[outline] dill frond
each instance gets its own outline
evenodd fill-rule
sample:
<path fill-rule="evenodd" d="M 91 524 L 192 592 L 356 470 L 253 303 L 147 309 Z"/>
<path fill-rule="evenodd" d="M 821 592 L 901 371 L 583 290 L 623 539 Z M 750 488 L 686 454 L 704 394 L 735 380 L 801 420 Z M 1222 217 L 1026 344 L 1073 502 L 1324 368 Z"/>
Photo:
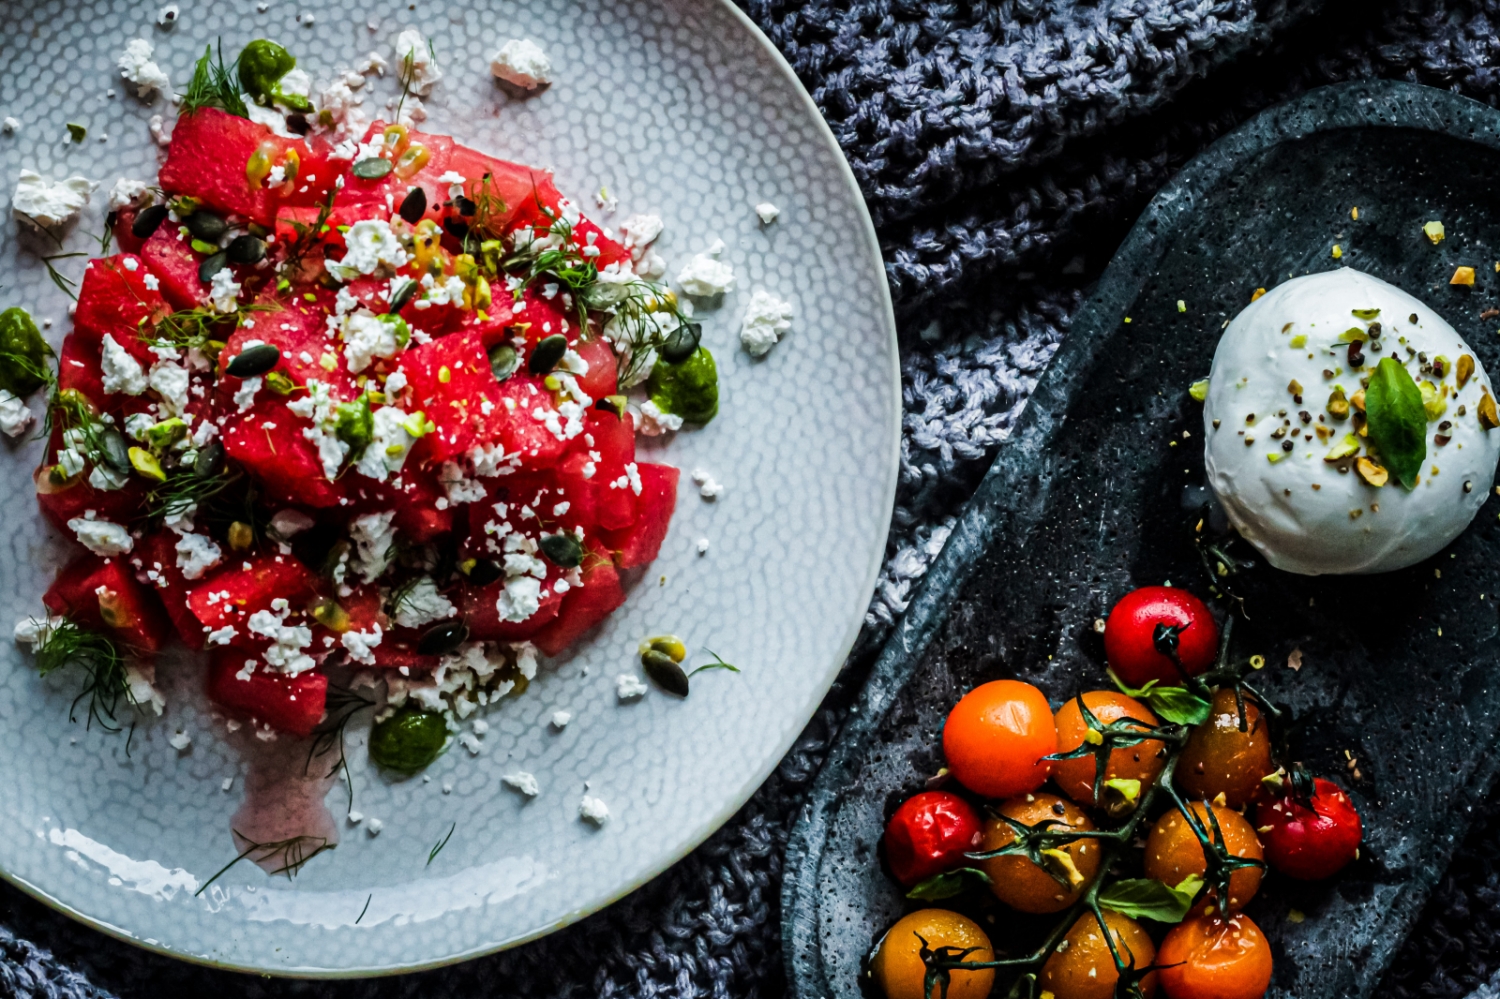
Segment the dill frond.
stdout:
<path fill-rule="evenodd" d="M 326 695 L 326 717 L 314 731 L 314 737 L 304 769 L 304 775 L 309 771 L 314 759 L 325 755 L 336 748 L 338 752 L 338 758 L 326 775 L 331 777 L 342 768 L 346 779 L 348 795 L 348 806 L 346 811 L 352 811 L 354 804 L 354 786 L 345 751 L 344 736 L 348 723 L 358 712 L 375 707 L 375 701 L 349 688 L 330 685 Z"/>
<path fill-rule="evenodd" d="M 238 60 L 226 68 L 222 56 L 222 43 L 220 39 L 216 55 L 214 46 L 206 46 L 204 54 L 198 61 L 187 91 L 184 95 L 180 107 L 181 113 L 190 113 L 206 107 L 213 107 L 242 118 L 248 118 L 248 111 L 239 92 L 236 68 Z"/>
<path fill-rule="evenodd" d="M 153 328 L 148 328 L 143 318 L 139 339 L 155 346 L 176 348 L 184 350 L 197 349 L 211 352 L 219 349 L 242 323 L 246 314 L 278 311 L 280 307 L 269 303 L 254 303 L 241 306 L 233 313 L 220 313 L 208 308 L 200 307 L 178 310 L 159 320 Z"/>
<path fill-rule="evenodd" d="M 177 467 L 169 472 L 166 480 L 148 493 L 145 506 L 147 518 L 154 520 L 183 515 L 195 509 L 203 510 L 244 477 L 238 469 L 225 468 L 213 475 L 202 475 L 191 465 Z"/>
<path fill-rule="evenodd" d="M 456 829 L 456 820 L 450 826 L 449 830 L 442 840 L 435 845 L 431 850 L 428 857 L 426 867 L 430 865 L 436 857 L 448 843 Z"/>
<path fill-rule="evenodd" d="M 286 219 L 279 220 L 288 223 L 296 234 L 296 239 L 287 247 L 287 251 L 279 272 L 281 279 L 288 282 L 298 275 L 306 252 L 323 234 L 333 210 L 336 190 L 330 190 L 325 200 L 319 207 L 319 213 L 312 226 L 298 220 Z"/>
<path fill-rule="evenodd" d="M 246 848 L 205 882 L 193 895 L 198 898 L 211 885 L 242 860 L 249 858 L 259 865 L 271 860 L 276 865 L 269 873 L 273 875 L 285 874 L 289 878 L 293 878 L 311 860 L 319 854 L 335 848 L 325 837 L 305 835 L 267 843 L 258 843 L 236 830 L 231 830 L 235 839 L 247 843 Z"/>
<path fill-rule="evenodd" d="M 74 722 L 77 706 L 88 699 L 88 728 L 97 721 L 105 731 L 116 732 L 122 730 L 115 718 L 121 696 L 131 704 L 135 703 L 130 693 L 124 657 L 115 642 L 103 634 L 83 627 L 66 617 L 60 622 L 48 625 L 42 632 L 36 644 L 35 658 L 39 675 L 44 677 L 67 667 L 77 667 L 85 673 L 85 683 L 69 709 L 69 719 Z"/>
<path fill-rule="evenodd" d="M 82 251 L 66 252 L 41 257 L 51 279 L 56 286 L 71 298 L 76 301 L 78 297 L 75 290 L 76 282 L 61 273 L 54 265 L 54 261 L 72 258 L 89 257 L 88 253 Z"/>

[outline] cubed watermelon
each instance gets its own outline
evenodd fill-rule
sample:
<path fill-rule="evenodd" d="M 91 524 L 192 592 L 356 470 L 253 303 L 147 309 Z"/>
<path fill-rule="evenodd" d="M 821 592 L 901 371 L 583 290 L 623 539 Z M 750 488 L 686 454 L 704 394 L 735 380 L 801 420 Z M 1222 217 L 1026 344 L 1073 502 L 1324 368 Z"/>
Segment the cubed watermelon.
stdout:
<path fill-rule="evenodd" d="M 592 260 L 596 267 L 602 270 L 612 264 L 620 263 L 628 267 L 631 262 L 630 252 L 619 243 L 609 238 L 596 223 L 586 218 L 582 218 L 573 228 L 574 241 L 584 255 Z M 599 251 L 591 255 L 590 249 Z"/>
<path fill-rule="evenodd" d="M 643 490 L 637 500 L 638 517 L 630 527 L 604 533 L 605 542 L 615 553 L 615 561 L 623 570 L 644 565 L 655 559 L 668 532 L 676 501 L 680 471 L 675 467 L 641 462 L 637 467 Z"/>
<path fill-rule="evenodd" d="M 105 630 L 130 648 L 154 653 L 165 645 L 170 636 L 170 626 L 156 597 L 136 581 L 129 565 L 119 558 L 103 559 L 90 555 L 71 564 L 63 570 L 43 597 L 43 603 L 51 613 L 68 616 L 82 625 Z"/>
<path fill-rule="evenodd" d="M 86 270 L 80 289 L 74 321 L 75 332 L 97 351 L 105 335 L 109 335 L 122 347 L 148 366 L 156 360 L 141 337 L 147 323 L 154 323 L 172 311 L 159 292 L 148 287 L 145 280 L 150 273 L 140 257 L 130 254 L 119 255 L 92 260 Z"/>
<path fill-rule="evenodd" d="M 410 459 L 400 474 L 383 483 L 357 474 L 344 477 L 343 484 L 351 504 L 347 511 L 350 515 L 395 510 L 394 525 L 405 541 L 417 544 L 426 544 L 451 531 L 454 523 L 453 510 L 446 502 L 444 489 L 436 480 L 436 466 L 424 466 Z"/>
<path fill-rule="evenodd" d="M 209 695 L 216 703 L 235 714 L 266 724 L 277 730 L 305 737 L 311 735 L 325 713 L 328 678 L 316 672 L 307 672 L 291 677 L 267 671 L 267 667 L 241 650 L 225 649 L 215 653 L 209 671 Z M 242 679 L 241 674 L 248 663 L 255 667 L 248 677 Z"/>
<path fill-rule="evenodd" d="M 566 422 L 559 414 L 553 393 L 545 387 L 540 377 L 517 373 L 499 385 L 496 394 L 499 403 L 491 414 L 486 436 L 490 441 L 501 444 L 507 454 L 519 454 L 523 468 L 541 469 L 554 467 L 568 449 L 570 440 L 582 440 L 581 433 L 571 438 L 566 437 Z M 552 430 L 553 425 L 564 433 L 561 437 Z"/>
<path fill-rule="evenodd" d="M 613 347 L 601 337 L 591 339 L 576 342 L 573 348 L 588 365 L 587 373 L 577 377 L 579 388 L 596 401 L 618 392 L 618 361 Z"/>
<path fill-rule="evenodd" d="M 93 510 L 98 519 L 128 525 L 136 519 L 147 494 L 144 480 L 138 476 L 131 476 L 123 488 L 116 490 L 95 489 L 88 481 L 92 465 L 87 465 L 80 475 L 60 487 L 51 480 L 49 470 L 56 462 L 62 434 L 61 426 L 54 426 L 39 468 L 34 477 L 40 510 L 67 536 L 72 537 L 74 532 L 67 526 L 69 520 L 81 517 Z"/>
<path fill-rule="evenodd" d="M 129 560 L 136 571 L 136 577 L 145 587 L 154 588 L 182 641 L 191 648 L 201 648 L 204 641 L 204 628 L 187 605 L 187 595 L 194 583 L 185 579 L 177 565 L 176 545 L 180 536 L 166 529 L 160 529 L 139 540 Z"/>
<path fill-rule="evenodd" d="M 210 107 L 179 115 L 165 161 L 158 175 L 158 183 L 167 193 L 191 196 L 221 212 L 233 214 L 267 227 L 273 226 L 278 200 L 276 194 L 262 184 L 252 187 L 246 169 L 249 161 L 264 142 L 274 150 L 272 160 L 281 161 L 286 150 L 301 142 L 276 136 L 265 126 Z"/>
<path fill-rule="evenodd" d="M 590 542 L 589 551 L 584 560 L 581 586 L 572 588 L 566 593 L 556 619 L 530 638 L 543 653 L 557 655 L 569 647 L 587 632 L 603 621 L 625 601 L 625 595 L 616 566 L 602 549 Z"/>
<path fill-rule="evenodd" d="M 477 443 L 489 417 L 484 410 L 498 411 L 495 395 L 496 384 L 480 336 L 472 331 L 466 334 L 449 336 L 413 347 L 402 356 L 401 368 L 406 374 L 410 390 L 408 410 L 421 410 L 437 428 L 424 437 L 414 451 L 413 458 L 423 461 L 442 461 L 465 453 Z"/>
<path fill-rule="evenodd" d="M 180 236 L 178 227 L 165 221 L 142 245 L 141 256 L 158 282 L 162 293 L 175 309 L 191 309 L 203 304 L 205 287 L 197 276 L 203 257 L 192 250 L 186 238 Z"/>
<path fill-rule="evenodd" d="M 134 235 L 132 228 L 139 212 L 135 206 L 129 205 L 109 213 L 107 220 L 111 230 L 115 244 L 121 252 L 138 254 L 144 241 Z"/>
<path fill-rule="evenodd" d="M 58 386 L 61 391 L 73 390 L 82 394 L 101 410 L 109 408 L 109 402 L 103 388 L 103 377 L 98 342 L 91 343 L 77 333 L 69 333 L 63 341 L 58 360 Z"/>
<path fill-rule="evenodd" d="M 331 158 L 335 147 L 321 134 L 309 134 L 292 146 L 301 160 L 297 176 L 290 188 L 281 192 L 278 209 L 278 219 L 286 214 L 286 208 L 317 208 L 325 202 L 328 194 L 334 187 L 337 180 L 351 161 Z"/>
<path fill-rule="evenodd" d="M 466 177 L 465 191 L 473 199 L 482 188 L 505 204 L 505 212 L 496 217 L 497 228 L 510 229 L 541 217 L 540 205 L 555 210 L 561 197 L 550 174 L 519 164 L 492 157 L 456 143 L 452 148 L 448 168 Z M 444 190 L 443 199 L 448 197 Z M 485 186 L 486 174 L 489 179 Z"/>
<path fill-rule="evenodd" d="M 219 356 L 221 370 L 240 354 L 247 342 L 256 341 L 277 346 L 281 356 L 274 369 L 283 373 L 297 386 L 305 386 L 311 379 L 330 385 L 333 396 L 342 400 L 352 399 L 358 394 L 353 377 L 342 360 L 338 345 L 326 328 L 327 309 L 322 301 L 308 302 L 303 298 L 281 299 L 264 296 L 254 303 L 271 310 L 252 313 L 243 324 L 231 334 Z M 242 379 L 225 374 L 221 392 L 231 396 L 242 384 Z"/>
<path fill-rule="evenodd" d="M 293 414 L 286 408 L 286 399 L 262 387 L 253 406 L 245 413 L 235 412 L 226 419 L 220 432 L 227 455 L 251 472 L 263 485 L 266 498 L 275 503 L 287 503 L 318 507 L 336 507 L 344 495 L 342 484 L 326 477 L 317 447 L 303 433 L 310 425 L 307 420 Z"/>
<path fill-rule="evenodd" d="M 376 667 L 399 670 L 404 669 L 413 675 L 426 672 L 436 668 L 440 657 L 433 655 L 425 655 L 415 652 L 415 643 L 404 638 L 388 635 L 373 651 Z"/>
<path fill-rule="evenodd" d="M 408 154 L 415 145 L 427 150 L 427 160 L 420 170 L 404 179 L 394 169 L 379 179 L 365 179 L 354 175 L 352 162 L 344 163 L 344 186 L 336 193 L 335 204 L 342 214 L 357 218 L 387 218 L 398 209 L 411 188 L 421 186 L 425 190 L 430 211 L 447 198 L 447 186 L 437 179 L 447 172 L 454 143 L 450 136 L 414 131 L 408 133 Z M 366 133 L 366 142 L 378 141 L 385 129 L 387 123 L 376 121 Z"/>
<path fill-rule="evenodd" d="M 231 624 L 241 630 L 245 620 L 256 611 L 269 609 L 273 600 L 281 598 L 288 600 L 294 610 L 300 610 L 318 591 L 319 579 L 293 556 L 267 553 L 259 553 L 247 559 L 236 559 L 190 590 L 187 596 L 187 605 L 202 625 L 211 632 Z"/>
<path fill-rule="evenodd" d="M 546 585 L 547 594 L 541 600 L 537 611 L 524 621 L 516 622 L 502 620 L 497 607 L 497 602 L 504 588 L 503 580 L 484 587 L 464 586 L 459 603 L 465 619 L 470 629 L 470 637 L 475 640 L 494 640 L 517 641 L 529 638 L 555 619 L 565 599 L 553 591 L 556 580 L 550 577 Z"/>

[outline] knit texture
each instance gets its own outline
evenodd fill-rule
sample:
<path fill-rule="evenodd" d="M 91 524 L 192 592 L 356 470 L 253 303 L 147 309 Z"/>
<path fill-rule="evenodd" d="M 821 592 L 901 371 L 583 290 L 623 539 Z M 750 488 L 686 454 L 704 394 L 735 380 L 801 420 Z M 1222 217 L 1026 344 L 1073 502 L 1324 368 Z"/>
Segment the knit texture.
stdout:
<path fill-rule="evenodd" d="M 743 810 L 689 858 L 612 908 L 534 944 L 453 968 L 394 979 L 344 983 L 284 983 L 199 969 L 102 938 L 8 888 L 0 888 L 0 995 L 22 997 L 290 996 L 769 997 L 784 993 L 777 904 L 783 850 L 799 804 L 875 651 L 945 540 L 951 525 L 1063 337 L 1083 295 L 1150 196 L 1193 154 L 1257 111 L 1323 83 L 1377 77 L 1409 79 L 1499 104 L 1500 0 L 804 0 L 739 0 L 794 65 L 843 145 L 876 220 L 901 325 L 905 412 L 900 487 L 886 565 L 851 663 L 797 745 Z M 1500 968 L 1500 867 L 1489 848 L 1500 828 L 1500 803 L 1476 801 L 1474 831 L 1379 991 L 1388 997 L 1461 997 Z"/>

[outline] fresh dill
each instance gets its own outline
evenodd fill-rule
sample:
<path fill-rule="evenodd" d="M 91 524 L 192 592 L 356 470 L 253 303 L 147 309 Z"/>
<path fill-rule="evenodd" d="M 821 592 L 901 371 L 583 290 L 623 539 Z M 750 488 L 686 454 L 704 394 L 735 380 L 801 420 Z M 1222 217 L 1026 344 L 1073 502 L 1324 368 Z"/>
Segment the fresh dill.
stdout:
<path fill-rule="evenodd" d="M 375 706 L 375 701 L 349 688 L 330 685 L 326 695 L 326 717 L 313 732 L 314 736 L 304 768 L 304 774 L 310 771 L 313 760 L 337 749 L 338 758 L 326 776 L 332 776 L 343 769 L 348 795 L 348 811 L 352 811 L 354 804 L 354 783 L 348 765 L 344 742 L 345 730 L 349 722 L 358 712 Z"/>
<path fill-rule="evenodd" d="M 250 117 L 239 91 L 236 68 L 238 60 L 226 68 L 222 56 L 222 43 L 220 39 L 216 55 L 214 46 L 206 46 L 204 54 L 198 61 L 187 91 L 183 96 L 180 107 L 181 113 L 190 113 L 209 106 L 242 118 Z"/>
<path fill-rule="evenodd" d="M 76 709 L 85 700 L 89 701 L 86 728 L 97 722 L 105 731 L 118 733 L 121 729 L 116 716 L 121 696 L 134 705 L 130 691 L 124 656 L 113 640 L 98 632 L 83 627 L 69 618 L 49 622 L 42 630 L 35 645 L 35 655 L 38 672 L 43 677 L 67 667 L 77 667 L 86 674 L 83 687 L 70 706 L 69 721 L 76 721 Z"/>
<path fill-rule="evenodd" d="M 166 480 L 151 490 L 147 497 L 145 506 L 147 519 L 157 520 L 183 516 L 206 506 L 242 479 L 243 475 L 238 469 L 224 468 L 209 474 L 204 474 L 193 465 L 180 465 L 168 472 Z"/>
<path fill-rule="evenodd" d="M 269 861 L 277 864 L 269 873 L 273 875 L 285 874 L 292 879 L 312 859 L 319 854 L 335 848 L 325 837 L 305 835 L 267 843 L 256 843 L 237 830 L 231 830 L 235 839 L 248 844 L 246 848 L 211 877 L 194 893 L 194 897 L 200 896 L 216 881 L 242 860 L 249 858 L 262 865 Z"/>
<path fill-rule="evenodd" d="M 200 307 L 179 310 L 167 315 L 148 328 L 149 316 L 141 319 L 139 339 L 156 347 L 170 347 L 184 350 L 197 349 L 207 352 L 216 352 L 221 349 L 228 338 L 243 322 L 245 314 L 275 311 L 280 307 L 267 303 L 254 303 L 241 306 L 233 313 L 221 313 L 208 308 Z"/>
<path fill-rule="evenodd" d="M 414 74 L 415 54 L 414 48 L 403 56 L 400 74 L 403 84 L 401 96 L 396 109 L 394 120 L 399 123 L 401 119 L 402 110 L 410 92 Z M 433 52 L 429 41 L 429 53 Z"/>
<path fill-rule="evenodd" d="M 298 277 L 305 254 L 326 230 L 328 221 L 333 211 L 336 190 L 330 190 L 326 198 L 319 206 L 319 214 L 311 225 L 296 219 L 284 219 L 296 233 L 296 237 L 288 247 L 280 272 L 279 291 L 290 287 L 291 280 Z"/>
<path fill-rule="evenodd" d="M 75 290 L 76 282 L 61 273 L 54 264 L 55 261 L 66 259 L 91 256 L 87 252 L 79 251 L 60 253 L 40 257 L 46 268 L 50 278 L 56 286 L 76 302 L 78 296 Z"/>
<path fill-rule="evenodd" d="M 727 662 L 717 653 L 705 648 L 704 650 L 710 655 L 714 657 L 715 662 L 704 664 L 692 670 L 688 675 L 690 677 L 707 670 L 723 669 L 736 673 L 741 672 L 739 668 Z"/>
<path fill-rule="evenodd" d="M 431 850 L 428 857 L 426 867 L 430 865 L 436 857 L 448 843 L 452 836 L 456 828 L 456 821 L 454 821 L 446 835 Z"/>
<path fill-rule="evenodd" d="M 367 897 L 366 902 L 359 915 L 356 919 L 354 925 L 359 925 L 367 912 L 373 898 L 373 893 L 370 893 Z"/>

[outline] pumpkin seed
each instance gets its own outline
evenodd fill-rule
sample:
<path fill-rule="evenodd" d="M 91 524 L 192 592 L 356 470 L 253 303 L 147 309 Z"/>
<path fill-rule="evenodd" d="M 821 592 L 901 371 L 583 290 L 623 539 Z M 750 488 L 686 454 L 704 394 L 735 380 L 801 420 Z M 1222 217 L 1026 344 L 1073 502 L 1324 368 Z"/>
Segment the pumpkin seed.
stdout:
<path fill-rule="evenodd" d="M 528 362 L 528 370 L 533 374 L 543 375 L 552 371 L 562 359 L 568 348 L 567 340 L 563 335 L 555 334 L 541 340 L 533 350 Z"/>
<path fill-rule="evenodd" d="M 582 546 L 576 535 L 568 532 L 541 537 L 540 548 L 548 558 L 561 568 L 575 568 L 580 564 L 583 553 Z"/>
<path fill-rule="evenodd" d="M 353 164 L 352 171 L 356 177 L 369 180 L 377 180 L 385 177 L 392 171 L 393 165 L 390 160 L 379 157 L 368 157 Z"/>
<path fill-rule="evenodd" d="M 477 212 L 477 203 L 465 196 L 461 195 L 454 200 L 454 204 L 461 216 L 468 217 L 474 216 Z"/>
<path fill-rule="evenodd" d="M 193 465 L 193 472 L 195 476 L 206 479 L 215 477 L 222 473 L 225 467 L 226 457 L 225 448 L 220 440 L 215 439 L 199 451 Z"/>
<path fill-rule="evenodd" d="M 505 575 L 502 569 L 495 561 L 487 559 L 477 559 L 469 569 L 467 573 L 470 584 L 478 586 L 486 586 L 499 580 Z"/>
<path fill-rule="evenodd" d="M 243 349 L 226 367 L 226 374 L 241 378 L 248 378 L 264 374 L 276 366 L 280 359 L 280 351 L 275 345 L 263 343 Z"/>
<path fill-rule="evenodd" d="M 228 264 L 227 252 L 221 250 L 203 260 L 199 267 L 198 275 L 201 282 L 206 284 L 211 282 L 214 276 Z"/>
<path fill-rule="evenodd" d="M 595 404 L 596 409 L 612 413 L 623 418 L 627 405 L 627 398 L 623 395 L 610 395 L 599 399 Z"/>
<path fill-rule="evenodd" d="M 216 241 L 224 235 L 228 228 L 227 223 L 225 219 L 209 211 L 200 209 L 187 216 L 184 222 L 192 235 L 199 239 L 210 242 Z"/>
<path fill-rule="evenodd" d="M 395 314 L 405 307 L 416 296 L 419 286 L 415 280 L 408 278 L 392 296 L 387 314 Z"/>
<path fill-rule="evenodd" d="M 229 261 L 238 264 L 252 264 L 260 262 L 266 256 L 266 245 L 264 241 L 252 235 L 246 234 L 237 237 L 228 244 L 226 251 Z"/>
<path fill-rule="evenodd" d="M 680 325 L 670 333 L 658 351 L 660 357 L 670 363 L 676 364 L 685 361 L 695 353 L 701 341 L 701 324 L 689 323 Z"/>
<path fill-rule="evenodd" d="M 400 217 L 410 224 L 415 225 L 420 221 L 426 212 L 428 203 L 425 189 L 420 186 L 411 188 L 400 205 L 399 212 Z"/>
<path fill-rule="evenodd" d="M 443 655 L 454 651 L 468 639 L 469 627 L 462 620 L 438 623 L 422 634 L 417 646 L 418 653 L 425 655 Z"/>
<path fill-rule="evenodd" d="M 504 381 L 514 374 L 519 367 L 520 357 L 516 349 L 508 344 L 498 344 L 489 349 L 488 355 L 492 372 L 497 381 Z"/>
<path fill-rule="evenodd" d="M 645 639 L 640 645 L 638 651 L 642 654 L 652 650 L 665 654 L 675 662 L 680 663 L 685 659 L 687 654 L 685 645 L 681 639 L 674 635 L 661 635 Z"/>
<path fill-rule="evenodd" d="M 450 216 L 444 219 L 442 224 L 444 230 L 456 240 L 462 241 L 467 238 L 469 231 L 468 223 L 459 218 Z"/>
<path fill-rule="evenodd" d="M 679 664 L 666 654 L 653 649 L 641 654 L 641 660 L 644 670 L 649 678 L 666 692 L 685 698 L 689 693 L 689 679 Z"/>
<path fill-rule="evenodd" d="M 102 459 L 114 470 L 123 474 L 128 474 L 132 468 L 129 455 L 129 449 L 124 436 L 118 431 L 108 427 L 99 435 Z"/>
<path fill-rule="evenodd" d="M 150 237 L 168 216 L 170 210 L 164 205 L 152 205 L 140 211 L 136 216 L 131 227 L 132 235 L 139 239 L 145 239 Z"/>

